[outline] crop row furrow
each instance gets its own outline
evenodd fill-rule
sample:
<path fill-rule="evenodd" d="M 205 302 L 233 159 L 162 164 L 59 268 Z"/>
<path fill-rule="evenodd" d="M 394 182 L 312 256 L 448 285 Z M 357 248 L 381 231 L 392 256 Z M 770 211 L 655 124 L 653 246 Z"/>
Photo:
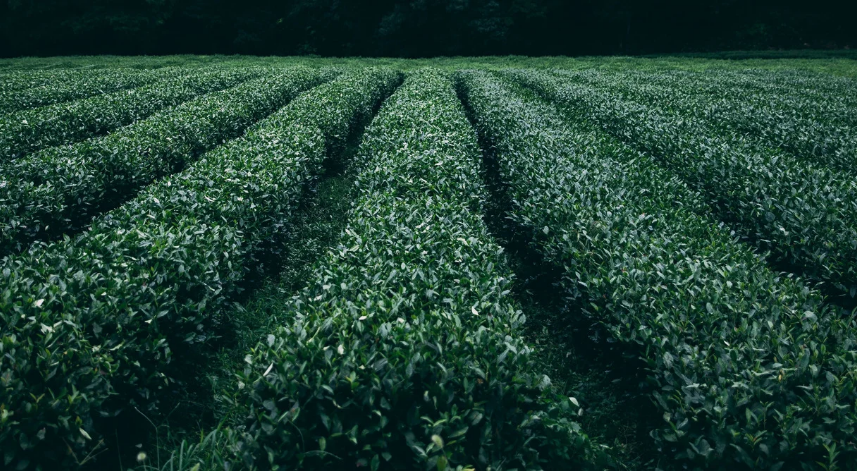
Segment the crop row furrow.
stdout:
<path fill-rule="evenodd" d="M 693 116 L 676 116 L 642 103 L 631 101 L 591 86 L 576 84 L 546 73 L 531 71 L 510 71 L 508 75 L 562 106 L 568 114 L 583 116 L 597 123 L 616 137 L 652 154 L 665 167 L 704 195 L 719 217 L 764 252 L 769 251 L 771 261 L 777 266 L 805 275 L 811 279 L 828 283 L 832 294 L 844 294 L 843 302 L 852 302 L 857 292 L 857 221 L 853 216 L 857 210 L 857 183 L 853 179 L 769 148 L 759 146 L 754 142 L 734 133 L 720 133 Z"/>
<path fill-rule="evenodd" d="M 396 84 L 398 73 L 370 70 L 345 74 L 333 82 L 315 88 L 249 130 L 246 135 L 208 153 L 184 171 L 148 187 L 133 200 L 96 220 L 89 230 L 78 236 L 5 259 L 1 273 L 5 288 L 0 299 L 2 318 L 4 414 L 0 427 L 0 437 L 6 465 L 19 469 L 72 467 L 74 460 L 68 449 L 80 457 L 99 451 L 99 438 L 108 433 L 103 418 L 122 414 L 127 421 L 135 408 L 154 414 L 159 401 L 180 380 L 172 375 L 176 364 L 189 359 L 174 356 L 175 351 L 198 351 L 210 339 L 219 314 L 242 290 L 242 282 L 267 259 L 263 246 L 288 223 L 307 182 L 320 171 L 330 146 L 347 134 L 352 121 L 368 114 Z M 309 77 L 307 71 L 294 71 L 295 76 Z M 279 83 L 266 80 L 266 84 L 275 88 Z"/>
<path fill-rule="evenodd" d="M 48 147 L 76 142 L 86 138 L 103 134 L 147 117 L 162 109 L 177 105 L 202 94 L 227 88 L 261 75 L 262 69 L 231 69 L 216 70 L 202 71 L 164 79 L 153 84 L 134 89 L 124 90 L 66 103 L 62 103 L 9 114 L 0 117 L 0 162 L 15 158 Z"/>
<path fill-rule="evenodd" d="M 245 438 L 259 467 L 317 468 L 326 464 L 344 468 L 437 469 L 513 467 L 567 469 L 589 458 L 590 443 L 569 418 L 574 416 L 567 398 L 552 398 L 547 377 L 537 373 L 531 349 L 522 342 L 518 328 L 525 319 L 509 292 L 512 277 L 501 248 L 492 240 L 478 212 L 486 196 L 479 175 L 479 155 L 476 138 L 448 77 L 438 71 L 422 70 L 411 74 L 371 123 L 358 150 L 357 195 L 338 248 L 332 250 L 319 262 L 314 280 L 284 307 L 283 323 L 249 353 L 242 384 L 252 410 Z"/>
<path fill-rule="evenodd" d="M 650 168 L 650 158 L 628 147 L 581 117 L 564 119 L 560 111 L 539 100 L 517 93 L 483 71 L 462 74 L 461 84 L 480 134 L 489 142 L 512 205 L 507 216 L 529 231 L 530 245 L 564 273 L 561 287 L 584 314 L 603 324 L 614 338 L 641 356 L 645 364 L 653 405 L 662 413 L 663 421 L 651 434 L 658 449 L 659 467 L 677 465 L 697 469 L 725 469 L 733 465 L 749 469 L 809 466 L 828 459 L 828 447 L 835 444 L 840 466 L 857 458 L 857 444 L 853 442 L 857 417 L 853 405 L 857 399 L 857 336 L 850 320 L 825 307 L 821 295 L 792 279 L 776 275 L 752 249 L 734 239 L 727 228 L 679 203 L 696 197 L 682 185 L 665 185 L 670 178 Z"/>
<path fill-rule="evenodd" d="M 85 141 L 69 146 L 53 147 L 7 163 L 2 168 L 0 187 L 0 254 L 23 249 L 34 240 L 52 240 L 64 234 L 73 233 L 88 224 L 92 217 L 129 199 L 141 188 L 156 179 L 180 170 L 202 153 L 238 136 L 250 125 L 283 105 L 302 91 L 330 78 L 331 72 L 295 68 L 274 70 L 262 77 L 225 90 L 208 94 L 133 124 L 105 137 Z"/>

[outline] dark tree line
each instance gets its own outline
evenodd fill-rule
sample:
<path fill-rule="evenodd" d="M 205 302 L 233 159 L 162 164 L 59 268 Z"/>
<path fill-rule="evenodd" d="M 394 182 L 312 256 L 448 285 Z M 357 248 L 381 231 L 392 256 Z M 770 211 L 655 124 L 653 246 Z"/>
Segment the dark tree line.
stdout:
<path fill-rule="evenodd" d="M 206 53 L 293 54 L 396 56 L 526 54 L 530 55 L 629 54 L 736 49 L 857 47 L 857 2 L 837 0 L 494 0 L 4 0 L 0 7 L 0 55 Z"/>

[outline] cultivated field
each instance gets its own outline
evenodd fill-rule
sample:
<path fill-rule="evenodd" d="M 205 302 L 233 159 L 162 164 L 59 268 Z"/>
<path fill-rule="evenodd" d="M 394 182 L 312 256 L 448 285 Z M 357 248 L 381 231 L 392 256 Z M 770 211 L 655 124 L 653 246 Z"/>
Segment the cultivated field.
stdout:
<path fill-rule="evenodd" d="M 746 59 L 676 58 L 475 58 L 416 60 L 172 56 L 0 60 L 0 469 L 106 469 L 170 470 L 247 469 L 857 469 L 857 61 L 849 58 Z"/>

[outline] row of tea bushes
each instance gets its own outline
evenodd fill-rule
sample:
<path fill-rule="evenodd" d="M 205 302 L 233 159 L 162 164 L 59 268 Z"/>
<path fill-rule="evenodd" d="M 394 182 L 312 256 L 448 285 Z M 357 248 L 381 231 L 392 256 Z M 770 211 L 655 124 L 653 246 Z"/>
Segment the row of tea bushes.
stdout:
<path fill-rule="evenodd" d="M 308 180 L 326 158 L 328 141 L 344 130 L 327 124 L 341 121 L 339 116 L 364 116 L 391 90 L 398 77 L 390 71 L 367 71 L 347 75 L 312 90 L 249 130 L 246 135 L 208 153 L 184 171 L 149 186 L 133 200 L 97 219 L 89 230 L 77 236 L 6 259 L 0 268 L 4 290 L 0 299 L 2 326 L 3 415 L 0 421 L 0 447 L 4 466 L 10 469 L 57 469 L 74 467 L 75 460 L 97 451 L 102 437 L 110 444 L 112 434 L 104 426 L 104 417 L 133 417 L 135 407 L 148 414 L 155 413 L 160 398 L 176 386 L 175 364 L 189 359 L 175 356 L 176 352 L 198 351 L 210 339 L 219 314 L 242 289 L 242 281 L 268 257 L 262 248 L 289 220 Z M 319 110 L 313 106 L 322 101 L 333 106 Z"/>
<path fill-rule="evenodd" d="M 857 206 L 857 180 L 757 144 L 736 134 L 720 134 L 696 116 L 677 116 L 657 109 L 656 105 L 626 100 L 620 96 L 541 71 L 508 71 L 507 76 L 530 87 L 561 106 L 569 113 L 593 121 L 618 138 L 656 157 L 661 165 L 704 195 L 718 216 L 762 251 L 770 251 L 771 261 L 815 280 L 826 282 L 852 300 L 857 294 L 857 220 L 853 216 Z"/>
<path fill-rule="evenodd" d="M 593 85 L 618 93 L 629 99 L 651 104 L 680 116 L 692 116 L 702 118 L 713 128 L 721 132 L 752 135 L 764 145 L 780 148 L 808 161 L 840 171 L 857 173 L 857 133 L 854 125 L 843 113 L 857 109 L 835 105 L 838 103 L 796 95 L 782 95 L 775 97 L 739 88 L 722 77 L 719 82 L 712 82 L 703 87 L 694 77 L 684 78 L 675 74 L 584 74 L 563 75 L 573 79 L 580 78 Z"/>
<path fill-rule="evenodd" d="M 480 159 L 476 138 L 448 77 L 437 71 L 423 70 L 412 73 L 370 124 L 358 151 L 358 194 L 338 248 L 332 250 L 318 263 L 317 276 L 284 309 L 282 324 L 249 353 L 241 387 L 253 410 L 243 438 L 245 456 L 261 469 L 317 469 L 321 467 L 383 469 L 574 469 L 593 459 L 593 446 L 569 418 L 576 415 L 568 399 L 552 397 L 549 378 L 538 373 L 531 350 L 521 339 L 519 327 L 525 319 L 509 292 L 512 277 L 501 248 L 492 240 L 478 212 L 486 196 L 479 174 Z"/>
<path fill-rule="evenodd" d="M 86 99 L 52 105 L 0 116 L 0 163 L 51 146 L 74 143 L 86 138 L 103 134 L 147 117 L 162 109 L 174 106 L 203 94 L 234 86 L 244 81 L 260 76 L 263 69 L 235 69 L 204 70 L 168 78 L 147 86 L 100 95 Z"/>
<path fill-rule="evenodd" d="M 731 85 L 731 91 L 747 89 L 745 93 L 764 97 L 776 108 L 787 108 L 797 105 L 802 112 L 811 113 L 817 118 L 840 124 L 857 124 L 857 97 L 853 96 L 857 90 L 852 81 L 840 80 L 834 77 L 819 75 L 793 77 L 789 74 L 781 71 L 775 74 L 752 71 L 741 74 L 723 72 L 713 74 L 695 74 L 692 79 L 701 78 L 699 91 L 711 95 L 718 94 L 727 83 Z"/>
<path fill-rule="evenodd" d="M 819 112 L 824 111 L 823 119 L 832 120 L 841 123 L 853 122 L 857 116 L 857 98 L 851 96 L 857 89 L 848 79 L 837 78 L 829 75 L 795 75 L 783 70 L 775 72 L 751 69 L 742 71 L 721 69 L 696 72 L 672 70 L 636 70 L 621 71 L 620 74 L 642 83 L 646 77 L 651 77 L 654 84 L 667 85 L 673 82 L 692 82 L 696 84 L 691 93 L 716 97 L 734 97 L 743 96 L 753 99 L 762 98 L 768 101 L 768 106 L 779 107 L 788 107 L 799 105 L 801 110 L 819 116 Z"/>
<path fill-rule="evenodd" d="M 13 112 L 57 103 L 70 101 L 119 90 L 133 88 L 153 83 L 160 79 L 183 74 L 185 70 L 181 68 L 167 68 L 156 70 L 145 70 L 119 69 L 93 74 L 82 74 L 76 77 L 68 77 L 58 80 L 53 80 L 44 85 L 31 88 L 6 90 L 0 94 L 0 114 Z"/>
<path fill-rule="evenodd" d="M 857 87 L 853 79 L 827 74 L 811 73 L 795 70 L 779 70 L 774 73 L 762 69 L 728 70 L 719 71 L 711 80 L 717 82 L 720 78 L 733 84 L 738 87 L 761 91 L 771 97 L 784 96 L 803 96 L 816 99 L 828 103 L 841 103 L 843 110 L 850 108 L 849 114 L 853 117 L 855 112 L 853 108 L 857 103 Z M 708 74 L 700 74 L 699 78 L 704 82 L 709 80 Z"/>
<path fill-rule="evenodd" d="M 16 70 L 5 70 L 0 73 L 0 96 L 5 96 L 15 91 L 25 90 L 63 82 L 68 83 L 86 78 L 90 78 L 113 72 L 109 69 L 94 70 L 90 69 L 70 69 L 24 70 L 18 69 Z"/>
<path fill-rule="evenodd" d="M 318 71 L 302 68 L 272 71 L 261 78 L 243 83 L 235 87 L 205 95 L 123 128 L 105 137 L 85 141 L 69 146 L 54 147 L 7 163 L 0 168 L 0 204 L 0 255 L 24 249 L 34 240 L 51 240 L 85 227 L 94 216 L 127 200 L 143 187 L 157 179 L 180 170 L 204 152 L 240 135 L 250 125 L 282 106 L 302 91 L 331 78 L 333 71 Z"/>
<path fill-rule="evenodd" d="M 517 94 L 486 72 L 463 73 L 460 84 L 481 135 L 489 144 L 512 203 L 507 215 L 528 233 L 533 248 L 564 273 L 561 286 L 583 313 L 604 325 L 613 338 L 639 354 L 646 369 L 652 402 L 663 415 L 663 422 L 651 433 L 660 454 L 659 466 L 685 466 L 695 469 L 724 469 L 733 466 L 749 469 L 797 468 L 831 460 L 840 467 L 857 459 L 854 404 L 857 399 L 857 337 L 851 319 L 843 319 L 824 307 L 820 295 L 795 281 L 773 273 L 749 247 L 732 238 L 728 230 L 688 204 L 700 198 L 648 158 L 580 119 L 563 120 L 560 111 L 533 97 Z"/>

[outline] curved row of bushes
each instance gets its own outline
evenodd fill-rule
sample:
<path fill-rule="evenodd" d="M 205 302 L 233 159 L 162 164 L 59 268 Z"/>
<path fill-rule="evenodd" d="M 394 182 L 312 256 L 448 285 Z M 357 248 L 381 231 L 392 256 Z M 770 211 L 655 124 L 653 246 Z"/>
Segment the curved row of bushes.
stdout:
<path fill-rule="evenodd" d="M 174 352 L 199 351 L 199 346 L 210 339 L 217 316 L 242 289 L 242 281 L 268 257 L 262 248 L 288 222 L 309 178 L 321 168 L 332 135 L 326 134 L 326 124 L 365 114 L 390 91 L 398 75 L 388 71 L 368 71 L 348 75 L 306 93 L 286 107 L 250 129 L 246 135 L 208 153 L 184 171 L 148 187 L 133 200 L 95 220 L 90 229 L 76 237 L 7 258 L 0 269 L 4 290 L 0 299 L 2 334 L 0 365 L 3 392 L 0 440 L 5 465 L 15 469 L 53 469 L 74 467 L 75 461 L 98 450 L 105 432 L 102 417 L 129 417 L 135 407 L 148 413 L 157 408 L 158 400 L 175 386 L 174 365 L 186 359 L 174 357 Z M 325 110 L 314 109 L 315 104 L 327 101 L 334 106 Z"/>
<path fill-rule="evenodd" d="M 771 149 L 761 147 L 737 134 L 719 134 L 696 116 L 678 116 L 658 110 L 655 106 L 622 99 L 619 95 L 602 91 L 592 86 L 580 85 L 547 73 L 534 71 L 509 71 L 507 76 L 530 87 L 561 106 L 569 113 L 593 121 L 618 138 L 655 156 L 664 167 L 703 194 L 721 219 L 764 251 L 769 251 L 772 261 L 813 279 L 826 282 L 852 300 L 857 294 L 857 220 L 853 216 L 857 206 L 857 182 L 849 176 L 834 172 Z"/>
<path fill-rule="evenodd" d="M 536 99 L 515 93 L 485 72 L 470 72 L 461 75 L 461 86 L 481 136 L 490 144 L 512 204 L 507 215 L 527 232 L 533 248 L 564 273 L 561 286 L 583 313 L 604 325 L 612 336 L 640 355 L 646 368 L 653 405 L 663 413 L 663 422 L 651 433 L 660 455 L 658 467 L 705 469 L 775 469 L 814 465 L 817 461 L 842 467 L 857 460 L 855 437 L 857 389 L 857 336 L 851 319 L 842 319 L 823 306 L 821 296 L 800 283 L 772 272 L 751 249 L 733 238 L 728 229 L 685 204 L 698 198 L 690 189 L 671 182 L 674 177 L 656 167 L 652 159 L 624 145 L 581 119 L 564 120 L 556 109 Z"/>
<path fill-rule="evenodd" d="M 100 95 L 86 99 L 52 105 L 0 116 L 0 161 L 10 160 L 47 147 L 76 142 L 89 137 L 100 135 L 147 117 L 162 109 L 177 105 L 199 95 L 234 86 L 246 80 L 255 78 L 263 73 L 260 69 L 237 69 L 205 70 L 167 78 L 147 86 Z"/>
<path fill-rule="evenodd" d="M 486 196 L 479 174 L 480 158 L 475 136 L 448 77 L 434 70 L 415 71 L 386 103 L 366 131 L 358 152 L 357 196 L 339 246 L 319 262 L 314 279 L 284 309 L 284 323 L 248 353 L 241 385 L 251 408 L 251 416 L 243 438 L 245 459 L 262 468 L 280 469 L 334 467 L 341 469 L 477 469 L 526 468 L 569 469 L 593 461 L 593 446 L 570 418 L 576 414 L 567 398 L 552 397 L 549 378 L 538 373 L 531 350 L 521 339 L 519 327 L 525 319 L 509 292 L 512 276 L 501 249 L 491 238 L 478 212 Z"/>
<path fill-rule="evenodd" d="M 30 89 L 60 82 L 69 82 L 97 76 L 112 72 L 110 69 L 79 69 L 72 68 L 68 69 L 25 69 L 5 70 L 0 73 L 0 96 L 5 96 L 14 91 Z"/>
<path fill-rule="evenodd" d="M 648 74 L 562 74 L 566 78 L 583 78 L 588 83 L 621 94 L 627 99 L 648 103 L 680 116 L 693 116 L 703 118 L 707 125 L 721 132 L 753 135 L 764 145 L 780 148 L 810 162 L 836 170 L 857 173 L 857 136 L 854 125 L 843 114 L 851 108 L 836 105 L 840 103 L 805 97 L 795 94 L 786 94 L 775 97 L 738 87 L 728 81 L 731 75 L 708 74 L 709 83 L 703 86 L 693 77 L 685 77 L 675 74 Z"/>
<path fill-rule="evenodd" d="M 774 74 L 757 70 L 753 70 L 742 73 L 730 73 L 722 72 L 701 78 L 705 81 L 711 83 L 710 93 L 715 94 L 721 83 L 731 83 L 734 88 L 747 88 L 749 92 L 757 90 L 777 107 L 799 104 L 800 110 L 813 114 L 820 119 L 828 120 L 840 124 L 857 124 L 857 99 L 854 95 L 857 91 L 853 82 L 845 78 L 821 74 L 795 75 L 781 70 Z"/>
<path fill-rule="evenodd" d="M 329 79 L 333 73 L 302 68 L 273 70 L 263 77 L 225 90 L 208 94 L 159 113 L 102 138 L 88 140 L 69 146 L 54 147 L 4 164 L 0 177 L 0 255 L 22 249 L 35 240 L 52 240 L 86 226 L 93 217 L 129 199 L 142 187 L 161 177 L 180 170 L 204 152 L 240 135 L 248 126 L 282 106 L 302 91 Z"/>
<path fill-rule="evenodd" d="M 0 114 L 14 112 L 32 108 L 70 101 L 119 90 L 133 88 L 153 83 L 160 79 L 180 75 L 186 71 L 180 68 L 167 68 L 150 70 L 121 69 L 101 72 L 96 74 L 82 74 L 76 77 L 68 75 L 61 80 L 52 80 L 43 85 L 30 88 L 7 90 L 0 94 Z"/>
<path fill-rule="evenodd" d="M 785 92 L 790 96 L 795 95 L 817 98 L 822 101 L 842 102 L 844 110 L 857 104 L 857 87 L 852 79 L 846 77 L 794 69 L 790 70 L 778 70 L 772 74 L 770 70 L 758 69 L 743 69 L 745 70 L 719 71 L 720 75 L 737 86 L 755 88 L 767 92 L 772 96 L 781 95 Z M 851 109 L 849 115 L 854 116 L 855 110 Z"/>
<path fill-rule="evenodd" d="M 698 85 L 693 90 L 694 94 L 703 94 L 723 97 L 723 87 L 729 87 L 729 96 L 740 95 L 754 98 L 763 96 L 774 107 L 788 107 L 799 104 L 801 110 L 814 113 L 820 117 L 820 112 L 824 111 L 823 119 L 834 119 L 841 123 L 853 122 L 857 115 L 853 105 L 857 105 L 857 98 L 851 96 L 857 89 L 849 79 L 825 74 L 797 74 L 784 70 L 777 70 L 774 74 L 769 70 L 751 69 L 741 70 L 711 69 L 704 72 L 696 72 L 673 70 L 625 70 L 622 74 L 642 80 L 652 72 L 656 74 L 655 81 L 692 81 Z"/>

